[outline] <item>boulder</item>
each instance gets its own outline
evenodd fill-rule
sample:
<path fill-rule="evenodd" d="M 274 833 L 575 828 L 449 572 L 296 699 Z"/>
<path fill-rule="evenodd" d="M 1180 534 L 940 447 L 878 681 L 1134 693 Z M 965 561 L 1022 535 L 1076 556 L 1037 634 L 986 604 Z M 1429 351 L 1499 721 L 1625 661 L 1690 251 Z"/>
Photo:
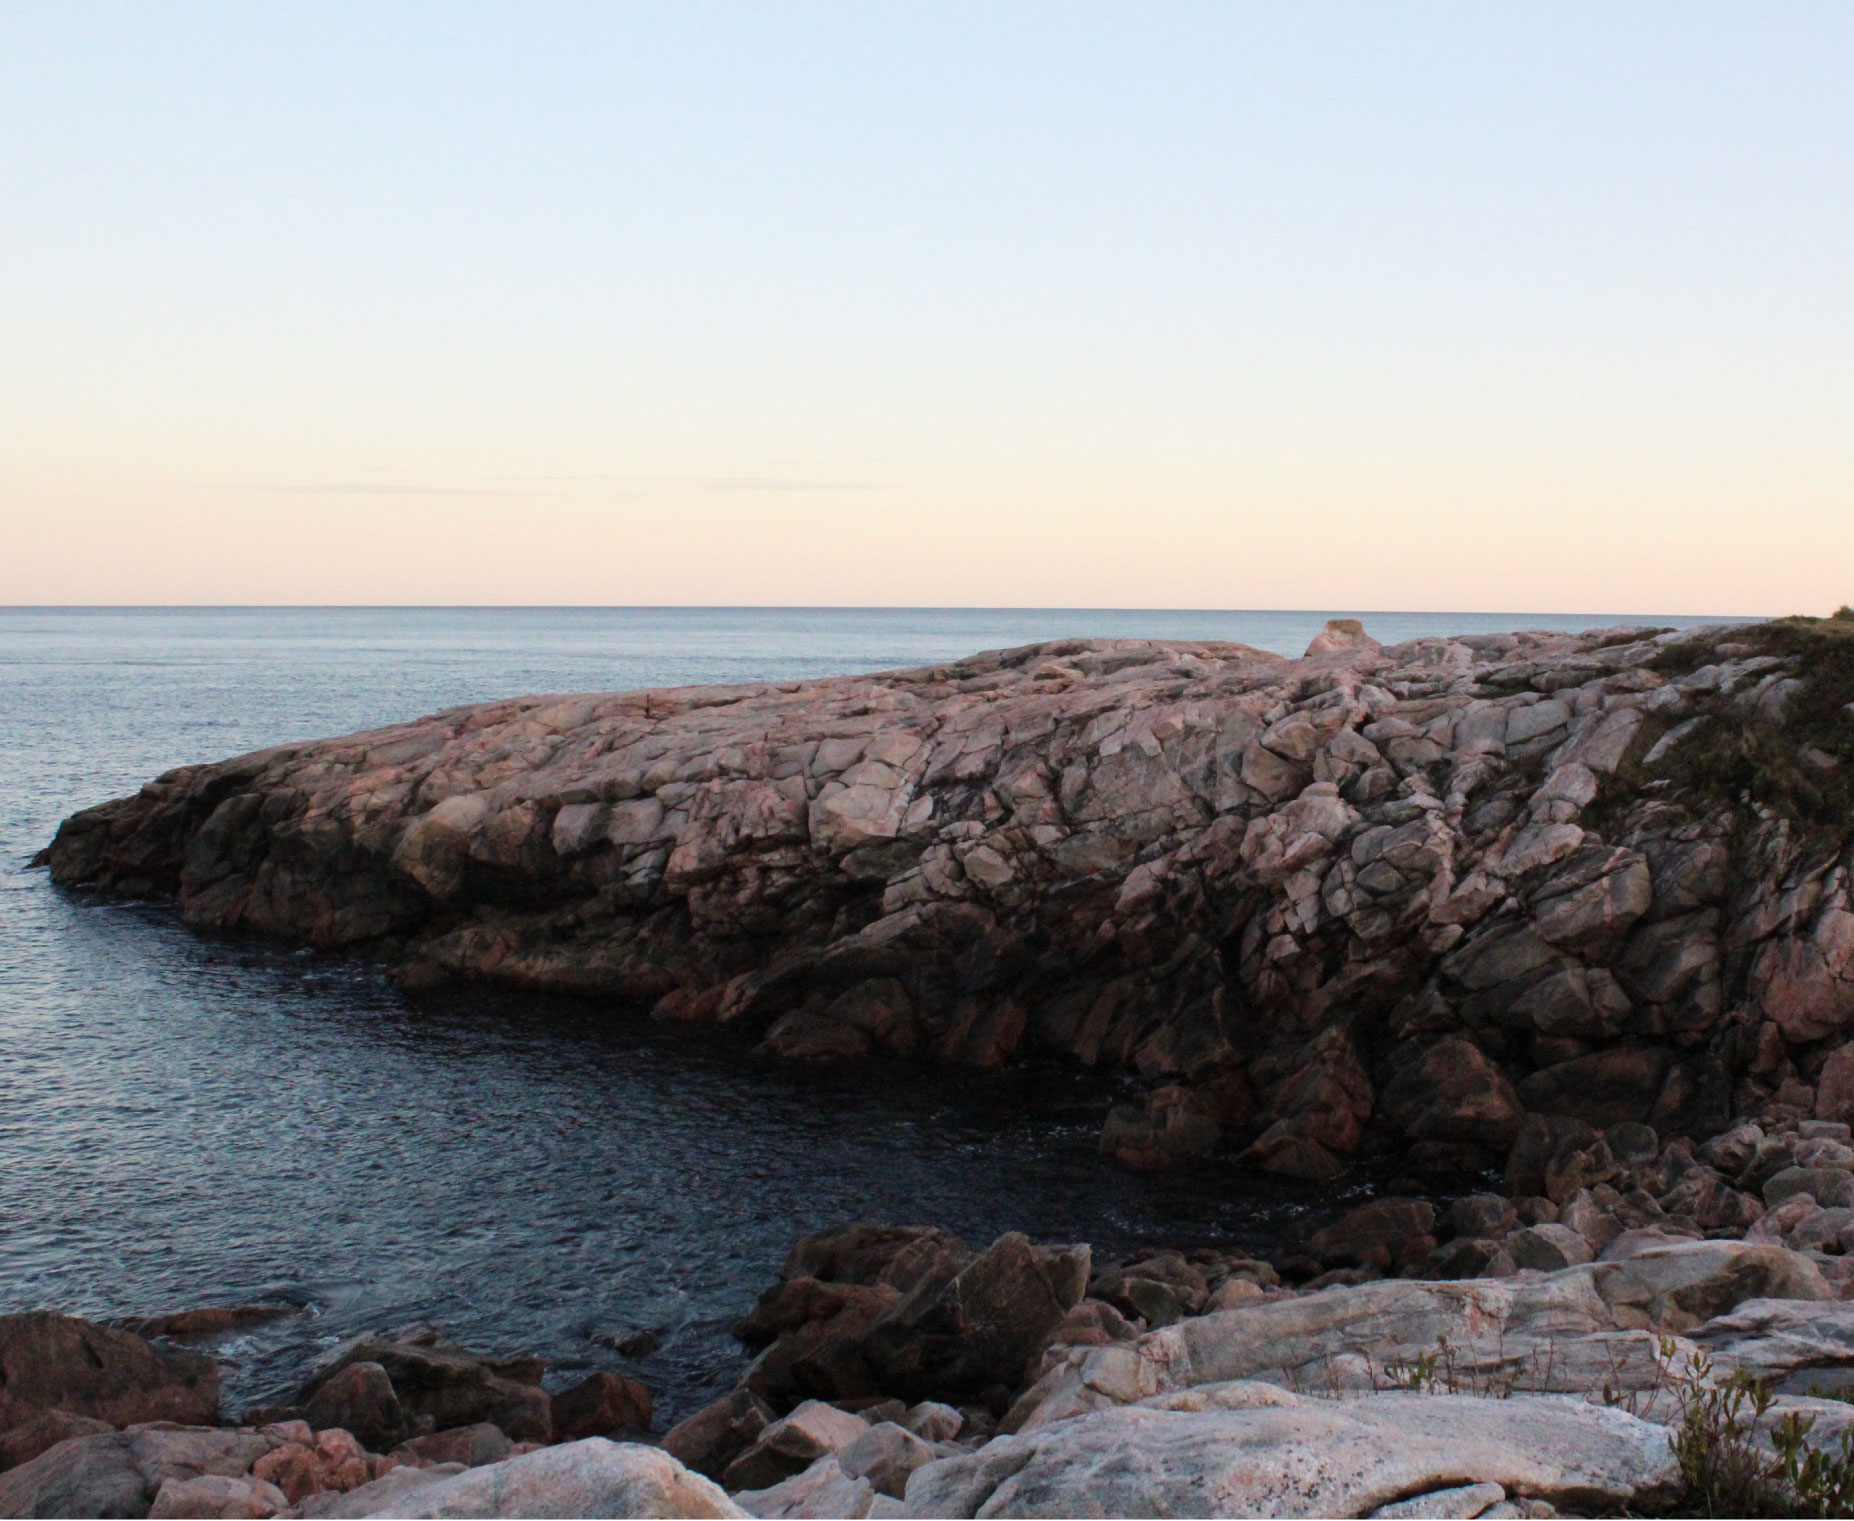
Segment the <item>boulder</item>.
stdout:
<path fill-rule="evenodd" d="M 1053 1349 L 1075 1346 L 1097 1346 L 1136 1339 L 1139 1333 L 1115 1305 L 1093 1297 L 1084 1299 L 1069 1311 L 1050 1334 L 1041 1355 L 1033 1360 L 1033 1366 L 1040 1365 Z M 1149 1285 L 1156 1289 L 1169 1289 L 1173 1287 L 1158 1280 L 1143 1279 L 1131 1281 L 1136 1293 L 1141 1285 Z M 1111 1283 L 1111 1275 L 1104 1275 L 1095 1284 L 1108 1287 Z M 921 1408 L 928 1408 L 933 1402 L 925 1402 Z M 1184 1318 L 1181 1313 L 1171 1319 Z M 1208 1308 L 1208 1300 L 1201 1303 Z"/>
<path fill-rule="evenodd" d="M 153 1521 L 177 1521 L 181 1518 L 266 1518 L 275 1516 L 287 1509 L 288 1503 L 283 1493 L 274 1486 L 259 1480 L 215 1475 L 204 1475 L 193 1479 L 169 1479 L 160 1486 L 147 1513 Z"/>
<path fill-rule="evenodd" d="M 1817 1383 L 1832 1381 L 1854 1363 L 1854 1303 L 1775 1299 L 1750 1299 L 1687 1333 L 1687 1339 L 1711 1356 L 1720 1372 L 1738 1372 L 1774 1388 L 1803 1392 Z"/>
<path fill-rule="evenodd" d="M 949 1442 L 958 1437 L 964 1424 L 964 1418 L 958 1410 L 941 1402 L 923 1401 L 908 1409 L 903 1416 L 901 1424 L 928 1443 Z"/>
<path fill-rule="evenodd" d="M 788 1281 L 765 1296 L 751 1318 L 761 1325 L 778 1323 L 785 1316 L 785 1327 L 747 1370 L 746 1385 L 776 1406 L 787 1407 L 808 1396 L 851 1400 L 881 1393 L 880 1380 L 870 1361 L 866 1344 L 869 1333 L 902 1299 L 901 1291 L 889 1284 L 830 1284 L 802 1278 Z"/>
<path fill-rule="evenodd" d="M 219 1411 L 219 1376 L 216 1362 L 193 1353 L 156 1348 L 141 1337 L 71 1317 L 43 1311 L 0 1316 L 0 1430 L 19 1426 L 50 1409 L 87 1417 L 118 1427 L 155 1420 L 198 1425 L 217 1422 Z"/>
<path fill-rule="evenodd" d="M 420 1518 L 595 1517 L 737 1518 L 746 1514 L 709 1480 L 690 1472 L 668 1454 L 654 1448 L 591 1438 L 531 1452 L 403 1489 L 387 1504 L 367 1514 L 374 1516 Z"/>
<path fill-rule="evenodd" d="M 910 1399 L 955 1398 L 1015 1387 L 1029 1361 L 1068 1312 L 1083 1298 L 1089 1276 L 1088 1247 L 1037 1248 L 1019 1233 L 1007 1233 L 943 1284 L 925 1278 L 871 1328 L 864 1345 L 882 1391 Z"/>
<path fill-rule="evenodd" d="M 1518 1264 L 1500 1242 L 1491 1239 L 1463 1236 L 1435 1249 L 1424 1265 L 1422 1276 L 1429 1279 L 1446 1280 L 1504 1276 L 1517 1270 Z"/>
<path fill-rule="evenodd" d="M 362 1486 L 377 1476 L 365 1452 L 350 1432 L 335 1428 L 316 1433 L 312 1443 L 292 1442 L 276 1447 L 257 1459 L 250 1468 L 253 1477 L 276 1485 L 294 1506 L 311 1496 L 328 1492 L 346 1492 Z"/>
<path fill-rule="evenodd" d="M 1232 1276 L 1219 1285 L 1208 1297 L 1203 1307 L 1204 1313 L 1212 1313 L 1232 1308 L 1264 1297 L 1264 1291 L 1258 1283 L 1248 1278 Z"/>
<path fill-rule="evenodd" d="M 1437 1042 L 1407 1066 L 1379 1094 L 1384 1117 L 1412 1140 L 1462 1142 L 1487 1146 L 1503 1154 L 1511 1148 L 1525 1117 L 1524 1108 L 1508 1077 L 1476 1045 L 1462 1037 L 1449 1037 Z"/>
<path fill-rule="evenodd" d="M 814 1399 L 801 1405 L 789 1415 L 767 1426 L 756 1442 L 728 1465 L 720 1482 L 729 1490 L 765 1488 L 804 1471 L 821 1457 L 835 1454 L 871 1428 L 866 1420 Z"/>
<path fill-rule="evenodd" d="M 241 1305 L 212 1307 L 141 1317 L 132 1317 L 114 1323 L 115 1327 L 145 1338 L 163 1337 L 184 1340 L 193 1340 L 220 1337 L 249 1326 L 304 1313 L 300 1305 Z"/>
<path fill-rule="evenodd" d="M 151 1485 L 136 1458 L 131 1436 L 109 1433 L 68 1440 L 0 1476 L 0 1517 L 74 1517 L 117 1518 L 146 1516 L 157 1486 Z"/>
<path fill-rule="evenodd" d="M 1613 1047 L 1573 1058 L 1536 1071 L 1518 1084 L 1518 1094 L 1527 1110 L 1541 1113 L 1572 1116 L 1598 1127 L 1637 1119 L 1652 1112 L 1673 1059 L 1673 1053 L 1662 1046 Z"/>
<path fill-rule="evenodd" d="M 871 1426 L 834 1455 L 845 1477 L 867 1479 L 879 1493 L 898 1499 L 903 1496 L 910 1474 L 934 1459 L 933 1450 L 926 1441 L 902 1425 L 886 1421 Z"/>
<path fill-rule="evenodd" d="M 1092 1343 L 1120 1339 L 1127 1317 L 1144 1320 L 1148 1325 L 1165 1325 L 1200 1312 L 1208 1298 L 1208 1279 L 1204 1272 L 1173 1253 L 1165 1253 L 1102 1272 L 1088 1284 L 1088 1297 L 1070 1309 L 1050 1335 L 1049 1341 L 1065 1340 L 1071 1344 Z"/>
<path fill-rule="evenodd" d="M 1579 1233 L 1564 1225 L 1552 1223 L 1532 1226 L 1516 1231 L 1506 1238 L 1503 1245 L 1517 1268 L 1552 1272 L 1590 1261 L 1594 1254 L 1591 1246 Z"/>
<path fill-rule="evenodd" d="M 159 1490 L 170 1481 L 185 1482 L 208 1476 L 243 1479 L 276 1444 L 276 1439 L 258 1433 L 166 1425 L 76 1437 L 59 1444 L 0 1476 L 0 1517 L 146 1517 Z"/>
<path fill-rule="evenodd" d="M 550 1441 L 552 1434 L 551 1401 L 539 1385 L 540 1365 L 531 1359 L 498 1359 L 470 1351 L 423 1327 L 400 1333 L 358 1336 L 342 1343 L 319 1360 L 299 1399 L 304 1406 L 311 1405 L 322 1386 L 351 1363 L 377 1363 L 389 1378 L 400 1407 L 412 1423 L 428 1423 L 431 1430 L 488 1422 L 497 1425 L 515 1441 Z"/>
<path fill-rule="evenodd" d="M 1314 636 L 1306 651 L 1307 658 L 1381 648 L 1379 642 L 1368 634 L 1359 620 L 1342 618 L 1328 621 L 1321 632 Z"/>
<path fill-rule="evenodd" d="M 1147 1109 L 1115 1104 L 1108 1114 L 1099 1143 L 1100 1151 L 1135 1171 L 1155 1171 L 1171 1167 L 1184 1160 L 1206 1156 L 1216 1148 L 1222 1133 L 1213 1118 L 1183 1106 Z"/>
<path fill-rule="evenodd" d="M 1854 1174 L 1840 1168 L 1790 1166 L 1774 1174 L 1763 1184 L 1762 1193 L 1765 1206 L 1773 1208 L 1798 1195 L 1807 1194 L 1825 1208 L 1854 1206 Z"/>
<path fill-rule="evenodd" d="M 52 1408 L 0 1434 L 0 1472 L 30 1461 L 59 1443 L 76 1437 L 110 1433 L 114 1428 L 107 1423 Z"/>
<path fill-rule="evenodd" d="M 408 1434 L 406 1417 L 386 1369 L 377 1362 L 351 1362 L 339 1367 L 316 1387 L 305 1408 L 304 1418 L 314 1430 L 337 1428 L 349 1431 L 367 1450 L 387 1452 L 404 1440 Z"/>
<path fill-rule="evenodd" d="M 498 1462 L 510 1455 L 513 1445 L 500 1428 L 488 1423 L 480 1423 L 414 1437 L 393 1449 L 391 1455 L 418 1467 L 430 1467 L 451 1463 L 466 1468 Z"/>
<path fill-rule="evenodd" d="M 884 1284 L 906 1292 L 927 1275 L 949 1278 L 975 1255 L 959 1238 L 939 1228 L 926 1226 L 893 1226 L 870 1222 L 856 1223 L 800 1238 L 789 1253 L 781 1270 L 781 1280 L 807 1278 L 827 1283 Z"/>
<path fill-rule="evenodd" d="M 1723 1240 L 1683 1242 L 1596 1266 L 1592 1282 L 1617 1316 L 1618 1324 L 1686 1331 L 1733 1310 L 1747 1300 L 1833 1301 L 1836 1296 L 1809 1258 L 1781 1247 Z"/>
<path fill-rule="evenodd" d="M 609 1372 L 596 1372 L 551 1399 L 555 1439 L 568 1442 L 595 1435 L 616 1439 L 622 1434 L 647 1434 L 652 1426 L 653 1404 L 651 1393 L 644 1385 Z"/>
<path fill-rule="evenodd" d="M 871 1515 L 878 1493 L 868 1477 L 848 1477 L 835 1457 L 823 1457 L 799 1474 L 762 1489 L 742 1491 L 734 1496 L 735 1502 L 751 1515 L 774 1521 L 801 1518 L 847 1518 L 851 1521 Z"/>
<path fill-rule="evenodd" d="M 663 1436 L 661 1447 L 690 1470 L 718 1480 L 732 1462 L 753 1446 L 775 1418 L 773 1411 L 760 1396 L 745 1388 L 739 1388 L 678 1423 Z"/>
<path fill-rule="evenodd" d="M 998 1439 L 970 1456 L 946 1459 L 919 1470 L 909 1484 L 904 1514 L 926 1517 L 1122 1515 L 1358 1516 L 1419 1494 L 1480 1482 L 1586 1513 L 1649 1507 L 1672 1494 L 1679 1478 L 1666 1429 L 1624 1413 L 1575 1400 L 1518 1396 L 1505 1400 L 1389 1393 L 1343 1402 L 1305 1400 L 1253 1409 L 1182 1411 L 1138 1407 L 1097 1412 L 1046 1429 Z"/>
<path fill-rule="evenodd" d="M 1512 1201 L 1498 1194 L 1478 1193 L 1459 1198 L 1451 1204 L 1446 1219 L 1453 1235 L 1465 1237 L 1497 1238 L 1515 1227 L 1519 1220 Z"/>
<path fill-rule="evenodd" d="M 1522 1124 L 1507 1161 L 1505 1173 L 1506 1192 L 1511 1197 L 1545 1196 L 1547 1173 L 1555 1157 L 1572 1155 L 1595 1145 L 1599 1139 L 1597 1131 L 1586 1122 L 1569 1115 L 1528 1114 Z"/>
<path fill-rule="evenodd" d="M 465 1465 L 453 1463 L 424 1466 L 398 1466 L 385 1470 L 379 1477 L 351 1491 L 330 1491 L 309 1496 L 296 1506 L 296 1514 L 306 1521 L 323 1521 L 327 1518 L 347 1519 L 367 1516 L 377 1511 L 399 1514 L 394 1508 L 402 1496 L 442 1478 L 464 1471 Z"/>
<path fill-rule="evenodd" d="M 1387 1197 L 1362 1205 L 1313 1235 L 1306 1249 L 1326 1266 L 1370 1266 L 1382 1272 L 1422 1262 L 1435 1246 L 1435 1209 L 1428 1201 Z"/>
<path fill-rule="evenodd" d="M 1469 1521 L 1480 1516 L 1532 1514 L 1508 1503 L 1504 1487 L 1491 1482 L 1430 1491 L 1424 1494 L 1378 1507 L 1369 1514 L 1376 1521 Z"/>

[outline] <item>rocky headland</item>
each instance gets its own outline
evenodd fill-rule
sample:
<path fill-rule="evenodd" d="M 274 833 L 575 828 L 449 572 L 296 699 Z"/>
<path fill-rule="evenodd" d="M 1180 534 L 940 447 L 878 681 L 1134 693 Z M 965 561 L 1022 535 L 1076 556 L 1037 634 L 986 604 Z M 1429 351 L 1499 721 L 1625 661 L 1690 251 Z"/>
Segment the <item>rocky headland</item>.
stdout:
<path fill-rule="evenodd" d="M 190 923 L 387 951 L 408 986 L 465 978 L 604 995 L 661 1018 L 735 1025 L 786 1058 L 998 1064 L 1034 1052 L 1136 1074 L 1145 1096 L 1104 1116 L 1102 1148 L 1141 1169 L 1208 1155 L 1317 1182 L 1370 1175 L 1397 1181 L 1273 1255 L 1161 1245 L 1120 1262 L 1010 1234 L 980 1248 L 929 1226 L 854 1225 L 802 1240 L 737 1332 L 755 1354 L 732 1393 L 656 1436 L 648 1390 L 611 1372 L 551 1391 L 538 1360 L 473 1353 L 417 1326 L 333 1346 L 288 1404 L 220 1424 L 210 1363 L 179 1348 L 188 1320 L 107 1329 L 48 1315 L 0 1317 L 0 1515 L 1512 1515 L 1854 1513 L 1854 906 L 1854 618 L 1659 632 L 1500 635 L 1379 647 L 1355 625 L 1334 625 L 1293 662 L 1238 646 L 1068 641 L 911 671 L 794 685 L 519 700 L 176 772 L 66 822 L 44 857 L 60 883 L 176 900 Z"/>
<path fill-rule="evenodd" d="M 738 1026 L 789 1058 L 848 1059 L 878 1049 L 911 1059 L 990 1065 L 1031 1050 L 1139 1074 L 1147 1098 L 1110 1118 L 1103 1143 L 1135 1166 L 1233 1145 L 1255 1166 L 1320 1181 L 1360 1156 L 1400 1149 L 1419 1173 L 1470 1173 L 1504 1165 L 1531 1114 L 1602 1127 L 1628 1119 L 1701 1142 L 1741 1118 L 1773 1123 L 1854 1115 L 1854 922 L 1847 851 L 1854 832 L 1854 622 L 1836 618 L 1662 633 L 1639 629 L 1425 639 L 1382 649 L 1354 624 L 1330 627 L 1298 661 L 1235 645 L 1069 640 L 913 670 L 795 684 L 522 699 L 453 710 L 411 724 L 184 768 L 64 822 L 43 858 L 59 883 L 175 900 L 188 923 L 389 951 L 412 987 L 465 977 L 618 999 L 667 1019 Z"/>

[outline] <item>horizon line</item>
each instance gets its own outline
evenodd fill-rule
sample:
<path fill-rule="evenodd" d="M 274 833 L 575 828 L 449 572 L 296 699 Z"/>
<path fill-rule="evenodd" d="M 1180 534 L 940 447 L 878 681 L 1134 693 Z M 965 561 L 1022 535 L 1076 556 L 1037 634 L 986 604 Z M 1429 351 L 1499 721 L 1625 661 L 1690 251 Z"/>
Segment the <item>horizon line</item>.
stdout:
<path fill-rule="evenodd" d="M 1685 621 L 1762 621 L 1786 617 L 1823 617 L 1829 614 L 1789 613 L 1686 613 L 1477 608 L 1391 607 L 1246 607 L 1146 606 L 1129 604 L 805 603 L 555 603 L 533 602 L 489 603 L 238 603 L 226 602 L 137 603 L 71 602 L 67 603 L 0 603 L 0 613 L 41 612 L 507 612 L 519 611 L 596 612 L 941 612 L 1012 613 L 1049 612 L 1210 614 L 1232 615 L 1329 613 L 1344 616 L 1561 617 L 1676 618 Z"/>

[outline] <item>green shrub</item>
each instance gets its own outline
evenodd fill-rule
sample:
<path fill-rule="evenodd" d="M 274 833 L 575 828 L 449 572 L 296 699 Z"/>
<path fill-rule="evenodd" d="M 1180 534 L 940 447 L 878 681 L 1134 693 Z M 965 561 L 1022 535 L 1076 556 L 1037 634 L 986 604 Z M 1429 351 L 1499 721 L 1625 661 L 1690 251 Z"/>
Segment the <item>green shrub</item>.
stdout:
<path fill-rule="evenodd" d="M 1806 825 L 1842 830 L 1854 816 L 1854 652 L 1854 614 L 1844 621 L 1838 613 L 1834 619 L 1781 619 L 1733 633 L 1733 641 L 1785 659 L 1803 684 L 1788 702 L 1781 723 L 1747 713 L 1729 702 L 1704 717 L 1649 770 L 1635 769 L 1628 792 L 1651 780 L 1670 781 L 1676 794 L 1702 806 L 1722 805 L 1749 815 L 1765 809 Z M 1679 675 L 1718 658 L 1705 640 L 1673 644 L 1656 666 Z M 1805 748 L 1832 762 L 1827 769 L 1811 766 L 1803 756 Z"/>
<path fill-rule="evenodd" d="M 1807 1440 L 1816 1420 L 1790 1411 L 1769 1430 L 1769 1446 L 1758 1441 L 1758 1431 L 1775 1401 L 1771 1390 L 1740 1373 L 1722 1383 L 1710 1383 L 1711 1364 L 1700 1355 L 1673 1382 L 1680 1401 L 1680 1419 L 1671 1446 L 1679 1467 L 1681 1490 L 1666 1511 L 1668 1515 L 1718 1517 L 1854 1517 L 1854 1428 L 1844 1434 L 1835 1448 L 1812 1447 Z"/>

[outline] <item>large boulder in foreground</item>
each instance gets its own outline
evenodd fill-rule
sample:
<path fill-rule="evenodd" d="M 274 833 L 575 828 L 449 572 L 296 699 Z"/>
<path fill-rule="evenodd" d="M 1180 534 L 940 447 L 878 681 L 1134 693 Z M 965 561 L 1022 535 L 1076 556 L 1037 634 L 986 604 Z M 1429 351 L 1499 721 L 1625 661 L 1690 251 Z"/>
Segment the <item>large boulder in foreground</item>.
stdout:
<path fill-rule="evenodd" d="M 284 1444 L 273 1434 L 205 1428 L 154 1428 L 79 1437 L 63 1442 L 0 1477 L 0 1517 L 67 1517 L 136 1518 L 148 1516 L 161 1489 L 170 1482 L 180 1484 L 210 1476 L 244 1479 L 261 1459 Z"/>
<path fill-rule="evenodd" d="M 688 1471 L 670 1455 L 653 1448 L 588 1438 L 416 1485 L 401 1484 L 389 1503 L 367 1515 L 414 1518 L 605 1517 L 737 1518 L 747 1515 L 713 1482 Z"/>
<path fill-rule="evenodd" d="M 1216 1410 L 1213 1390 L 1195 1410 L 1142 1407 L 1105 1411 L 1041 1431 L 998 1439 L 972 1455 L 935 1462 L 917 1470 L 906 1486 L 905 1515 L 924 1517 L 1026 1516 L 1364 1516 L 1387 1504 L 1474 1484 L 1499 1485 L 1505 1494 L 1543 1500 L 1585 1514 L 1641 1507 L 1671 1495 L 1679 1476 L 1666 1428 L 1580 1400 L 1525 1396 L 1501 1400 L 1391 1393 L 1344 1401 L 1300 1399 L 1273 1390 L 1268 1405 Z"/>
<path fill-rule="evenodd" d="M 48 1411 L 60 1411 L 121 1426 L 150 1421 L 202 1424 L 217 1422 L 219 1411 L 219 1372 L 214 1360 L 192 1353 L 158 1348 L 135 1334 L 44 1311 L 0 1316 L 0 1430 L 15 1428 Z"/>

